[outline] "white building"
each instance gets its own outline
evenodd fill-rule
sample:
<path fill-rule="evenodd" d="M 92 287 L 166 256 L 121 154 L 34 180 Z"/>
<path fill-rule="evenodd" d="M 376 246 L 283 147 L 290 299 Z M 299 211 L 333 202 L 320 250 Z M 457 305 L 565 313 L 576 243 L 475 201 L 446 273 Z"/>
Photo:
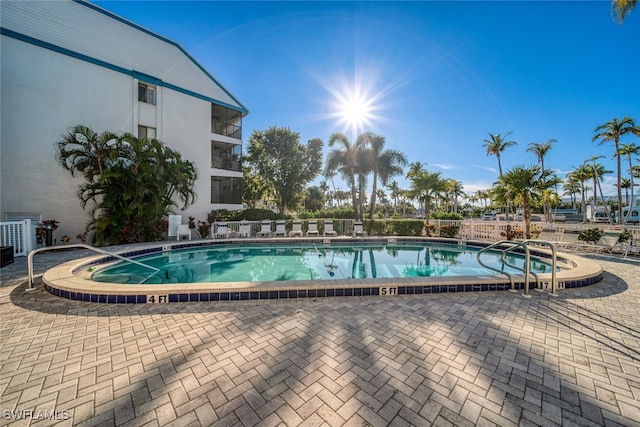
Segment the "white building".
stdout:
<path fill-rule="evenodd" d="M 198 171 L 196 186 L 197 202 L 182 214 L 185 219 L 189 215 L 203 220 L 212 209 L 241 209 L 242 180 L 240 159 L 242 144 L 242 118 L 249 111 L 178 44 L 90 3 L 82 1 L 4 1 L 0 3 L 1 30 L 0 221 L 23 218 L 57 219 L 61 225 L 55 236 L 74 235 L 83 231 L 89 217 L 81 207 L 76 193 L 82 178 L 74 178 L 56 162 L 54 145 L 75 125 L 85 125 L 97 132 L 131 133 L 140 137 L 153 136 L 182 154 L 183 158 L 194 162 Z"/>

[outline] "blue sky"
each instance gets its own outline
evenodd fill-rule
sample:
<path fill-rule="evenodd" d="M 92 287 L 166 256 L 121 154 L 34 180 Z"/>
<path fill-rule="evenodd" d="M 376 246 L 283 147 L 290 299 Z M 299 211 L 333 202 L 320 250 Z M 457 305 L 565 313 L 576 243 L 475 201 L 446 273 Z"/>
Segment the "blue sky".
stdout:
<path fill-rule="evenodd" d="M 245 144 L 252 130 L 262 130 L 274 124 L 300 132 L 302 142 L 318 137 L 326 143 L 333 132 L 355 135 L 354 128 L 345 122 L 340 99 L 358 97 L 369 102 L 369 117 L 362 129 L 386 136 L 386 147 L 404 152 L 411 162 L 424 162 L 427 169 L 462 182 L 466 192 L 489 188 L 497 177 L 497 160 L 482 146 L 489 133 L 508 133 L 518 145 L 507 149 L 502 156 L 503 169 L 537 163 L 534 154 L 525 151 L 529 143 L 557 139 L 545 160 L 545 167 L 556 169 L 561 177 L 594 155 L 604 155 L 600 162 L 614 172 L 613 146 L 591 143 L 595 127 L 617 117 L 630 116 L 640 123 L 640 10 L 634 10 L 622 26 L 611 20 L 609 1 L 533 2 L 521 1 L 473 2 L 344 2 L 96 1 L 102 7 L 180 44 L 251 111 L 243 122 Z M 614 173 L 605 178 L 608 194 L 615 179 Z M 405 177 L 396 178 L 402 187 L 409 187 Z M 630 137 L 623 141 L 640 143 L 640 139 Z"/>

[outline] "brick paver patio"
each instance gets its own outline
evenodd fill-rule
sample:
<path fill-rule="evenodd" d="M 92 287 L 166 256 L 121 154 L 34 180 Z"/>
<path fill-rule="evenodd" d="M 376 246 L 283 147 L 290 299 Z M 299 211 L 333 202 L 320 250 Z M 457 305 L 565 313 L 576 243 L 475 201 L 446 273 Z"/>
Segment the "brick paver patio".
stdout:
<path fill-rule="evenodd" d="M 558 298 L 534 291 L 531 299 L 507 292 L 381 297 L 354 297 L 277 302 L 269 301 L 148 305 L 108 305 L 64 300 L 44 292 L 41 282 L 35 292 L 25 293 L 25 259 L 3 269 L 0 291 L 0 424 L 14 425 L 221 425 L 341 426 L 510 425 L 640 425 L 640 264 L 637 259 L 599 257 L 606 271 L 603 281 L 590 287 L 561 291 Z M 38 256 L 39 271 L 62 256 L 51 254 Z"/>

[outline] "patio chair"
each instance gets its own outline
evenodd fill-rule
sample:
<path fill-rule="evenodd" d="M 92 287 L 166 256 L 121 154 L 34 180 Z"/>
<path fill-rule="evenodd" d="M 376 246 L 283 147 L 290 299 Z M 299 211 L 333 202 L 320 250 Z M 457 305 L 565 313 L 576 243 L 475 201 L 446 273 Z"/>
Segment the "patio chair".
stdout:
<path fill-rule="evenodd" d="M 324 236 L 337 236 L 337 232 L 333 229 L 333 221 L 331 220 L 325 220 L 324 223 Z"/>
<path fill-rule="evenodd" d="M 586 247 L 587 250 L 594 249 L 596 253 L 604 252 L 611 253 L 615 247 L 619 244 L 619 239 L 622 233 L 622 230 L 605 230 L 600 238 L 596 244 L 592 248 L 589 246 Z"/>
<path fill-rule="evenodd" d="M 634 244 L 634 241 L 627 241 L 625 247 L 623 254 L 623 257 L 627 257 L 629 253 L 640 253 L 640 245 L 638 244 Z"/>
<path fill-rule="evenodd" d="M 550 243 L 556 243 L 560 241 L 562 237 L 562 233 L 556 229 L 548 227 L 543 227 L 537 239 L 537 240 L 546 241 Z"/>
<path fill-rule="evenodd" d="M 188 224 L 182 224 L 177 226 L 177 240 L 180 240 L 181 236 L 186 236 L 190 241 L 191 239 L 191 229 L 190 229 Z"/>
<path fill-rule="evenodd" d="M 299 236 L 303 236 L 302 226 L 302 222 L 299 220 L 294 220 L 292 225 L 292 229 L 289 233 L 289 237 Z"/>
<path fill-rule="evenodd" d="M 214 239 L 225 239 L 229 237 L 229 229 L 228 225 L 225 221 L 224 223 L 216 223 L 216 231 L 212 234 Z"/>
<path fill-rule="evenodd" d="M 283 237 L 286 237 L 286 233 L 285 224 L 286 224 L 285 220 L 277 220 L 276 223 L 276 228 L 274 232 L 273 231 L 273 236 L 276 237 L 280 235 Z"/>
<path fill-rule="evenodd" d="M 585 249 L 589 246 L 593 246 L 586 243 L 580 240 L 579 238 L 581 231 L 578 229 L 565 229 L 563 233 L 560 241 L 556 243 L 556 246 L 562 249 L 573 250 L 580 251 Z"/>
<path fill-rule="evenodd" d="M 357 221 L 355 222 L 354 223 L 354 228 L 353 235 L 354 237 L 363 236 L 367 236 L 367 232 L 364 230 L 363 225 L 361 221 Z"/>
<path fill-rule="evenodd" d="M 315 221 L 309 221 L 308 224 L 307 236 L 316 235 L 314 236 L 319 236 L 319 232 L 317 226 L 317 222 Z"/>
<path fill-rule="evenodd" d="M 262 237 L 271 237 L 272 233 L 271 228 L 271 221 L 269 220 L 263 220 L 261 224 L 261 228 L 260 230 L 257 234 L 257 236 Z"/>
<path fill-rule="evenodd" d="M 245 222 L 240 222 L 238 231 L 236 234 L 237 237 L 249 237 L 251 234 L 251 226 L 249 223 Z"/>

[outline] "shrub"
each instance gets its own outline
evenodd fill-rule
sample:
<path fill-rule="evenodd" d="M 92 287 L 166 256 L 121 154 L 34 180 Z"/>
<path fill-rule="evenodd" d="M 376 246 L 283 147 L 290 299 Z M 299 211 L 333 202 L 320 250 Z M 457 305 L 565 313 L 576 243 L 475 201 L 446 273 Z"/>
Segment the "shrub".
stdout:
<path fill-rule="evenodd" d="M 422 220 L 396 220 L 392 219 L 387 221 L 387 234 L 397 236 L 421 236 L 424 228 L 424 224 Z"/>
<path fill-rule="evenodd" d="M 387 227 L 386 226 L 386 221 L 382 220 L 374 220 L 371 219 L 363 221 L 363 226 L 368 235 L 385 235 Z"/>
<path fill-rule="evenodd" d="M 589 229 L 585 229 L 580 232 L 579 235 L 578 239 L 589 243 L 596 244 L 599 240 L 601 237 L 603 233 L 603 231 L 598 228 L 593 228 Z"/>
<path fill-rule="evenodd" d="M 463 216 L 457 213 L 453 212 L 440 212 L 438 213 L 431 213 L 430 217 L 434 219 L 447 220 L 462 220 Z"/>
<path fill-rule="evenodd" d="M 446 237 L 451 238 L 457 236 L 457 235 L 459 231 L 460 227 L 456 225 L 444 225 L 440 227 L 439 233 L 440 237 Z"/>

